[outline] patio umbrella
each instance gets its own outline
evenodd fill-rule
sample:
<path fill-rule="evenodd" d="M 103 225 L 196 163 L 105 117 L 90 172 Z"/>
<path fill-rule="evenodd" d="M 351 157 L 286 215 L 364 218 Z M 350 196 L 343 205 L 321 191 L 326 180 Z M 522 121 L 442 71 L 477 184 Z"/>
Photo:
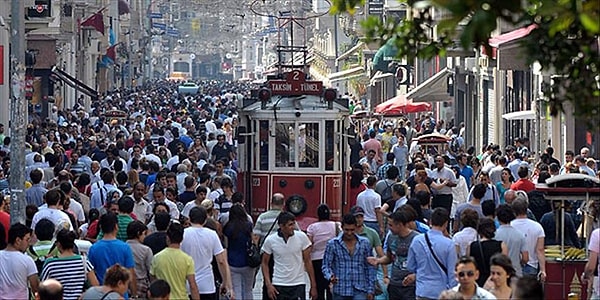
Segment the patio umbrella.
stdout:
<path fill-rule="evenodd" d="M 396 115 L 412 113 L 417 113 L 431 110 L 431 104 L 426 102 L 418 102 L 416 103 L 411 100 L 406 99 L 405 95 L 398 95 L 376 106 L 375 111 L 376 113 L 380 113 L 384 115 Z"/>

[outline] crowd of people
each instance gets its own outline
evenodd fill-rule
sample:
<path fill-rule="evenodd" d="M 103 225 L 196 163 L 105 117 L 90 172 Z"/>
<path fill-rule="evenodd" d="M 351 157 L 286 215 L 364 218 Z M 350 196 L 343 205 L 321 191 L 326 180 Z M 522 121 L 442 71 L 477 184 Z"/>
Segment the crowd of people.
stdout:
<path fill-rule="evenodd" d="M 318 221 L 300 231 L 294 215 L 284 210 L 285 194 L 274 194 L 268 209 L 253 220 L 245 203 L 245 195 L 238 192 L 236 147 L 237 105 L 249 93 L 250 85 L 235 82 L 201 81 L 199 95 L 178 95 L 175 83 L 161 82 L 134 90 L 113 92 L 86 108 L 81 98 L 71 109 L 53 109 L 46 120 L 32 113 L 26 140 L 26 224 L 10 224 L 9 195 L 0 200 L 0 292 L 0 299 L 25 299 L 35 294 L 41 299 L 117 299 L 125 298 L 172 299 L 251 299 L 259 268 L 263 279 L 263 299 L 304 299 L 307 293 L 314 299 L 525 299 L 539 298 L 546 278 L 544 246 L 563 242 L 557 228 L 565 228 L 564 244 L 580 247 L 588 242 L 591 255 L 585 276 L 592 279 L 597 260 L 600 228 L 589 234 L 577 232 L 581 219 L 569 213 L 562 220 L 558 206 L 549 205 L 535 190 L 535 184 L 562 173 L 585 173 L 596 177 L 597 165 L 586 147 L 576 156 L 568 150 L 562 162 L 554 157 L 553 149 L 549 146 L 534 165 L 526 139 L 519 139 L 503 150 L 497 145 L 486 145 L 480 153 L 464 144 L 464 125 L 445 124 L 428 113 L 414 120 L 400 119 L 356 125 L 357 139 L 350 142 L 351 180 L 347 201 L 351 209 L 337 222 L 331 219 L 330 208 L 323 204 L 317 208 Z M 10 140 L 0 123 L 0 190 L 8 188 L 10 177 Z M 418 136 L 430 133 L 446 134 L 450 140 L 441 154 L 412 142 Z M 594 215 L 597 227 L 599 208 L 586 203 L 582 208 Z M 110 117 L 115 110 L 126 112 L 127 118 Z M 261 251 L 256 263 L 251 249 Z"/>

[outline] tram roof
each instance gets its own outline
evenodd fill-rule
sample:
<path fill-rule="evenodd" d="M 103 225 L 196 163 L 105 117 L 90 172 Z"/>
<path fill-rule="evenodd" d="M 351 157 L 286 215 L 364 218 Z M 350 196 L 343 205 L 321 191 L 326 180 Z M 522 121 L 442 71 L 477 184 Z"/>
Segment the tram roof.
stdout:
<path fill-rule="evenodd" d="M 313 112 L 321 114 L 325 113 L 328 114 L 349 114 L 349 109 L 340 103 L 333 101 L 333 109 L 327 109 L 327 102 L 319 96 L 313 95 L 287 96 L 279 96 L 277 95 L 272 97 L 266 106 L 266 109 L 261 109 L 261 102 L 258 101 L 247 106 L 242 109 L 242 112 L 249 114 L 264 112 L 267 113 L 272 113 L 275 109 L 278 114 L 283 114 L 300 112 L 311 113 Z"/>

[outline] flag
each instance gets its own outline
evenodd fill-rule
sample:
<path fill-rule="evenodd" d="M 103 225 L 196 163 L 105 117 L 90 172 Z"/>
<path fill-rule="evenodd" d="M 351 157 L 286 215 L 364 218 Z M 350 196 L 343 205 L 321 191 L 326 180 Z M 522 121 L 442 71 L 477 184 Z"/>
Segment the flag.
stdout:
<path fill-rule="evenodd" d="M 101 11 L 96 13 L 81 23 L 81 26 L 87 26 L 92 27 L 103 35 L 105 34 L 105 29 L 103 15 Z"/>
<path fill-rule="evenodd" d="M 112 27 L 112 25 L 109 30 L 109 46 L 110 46 L 114 45 L 116 40 L 114 31 Z"/>
<path fill-rule="evenodd" d="M 128 2 L 125 0 L 118 0 L 118 14 L 121 15 L 130 13 L 130 10 Z"/>
<path fill-rule="evenodd" d="M 119 44 L 115 44 L 107 48 L 106 53 L 104 56 L 103 54 L 102 63 L 107 66 L 111 64 L 114 64 L 116 60 L 116 46 Z"/>

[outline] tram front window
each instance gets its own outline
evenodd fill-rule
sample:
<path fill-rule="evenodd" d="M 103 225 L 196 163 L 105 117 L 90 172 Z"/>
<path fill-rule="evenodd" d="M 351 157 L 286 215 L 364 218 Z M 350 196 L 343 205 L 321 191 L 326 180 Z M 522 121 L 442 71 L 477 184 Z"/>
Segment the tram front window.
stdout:
<path fill-rule="evenodd" d="M 295 167 L 295 143 L 296 141 L 294 137 L 295 135 L 295 130 L 294 123 L 278 123 L 276 127 L 276 144 L 275 142 L 276 153 L 275 157 L 276 161 L 276 167 Z"/>
<path fill-rule="evenodd" d="M 319 168 L 319 123 L 304 123 L 298 125 L 298 155 L 299 167 L 310 168 Z"/>

